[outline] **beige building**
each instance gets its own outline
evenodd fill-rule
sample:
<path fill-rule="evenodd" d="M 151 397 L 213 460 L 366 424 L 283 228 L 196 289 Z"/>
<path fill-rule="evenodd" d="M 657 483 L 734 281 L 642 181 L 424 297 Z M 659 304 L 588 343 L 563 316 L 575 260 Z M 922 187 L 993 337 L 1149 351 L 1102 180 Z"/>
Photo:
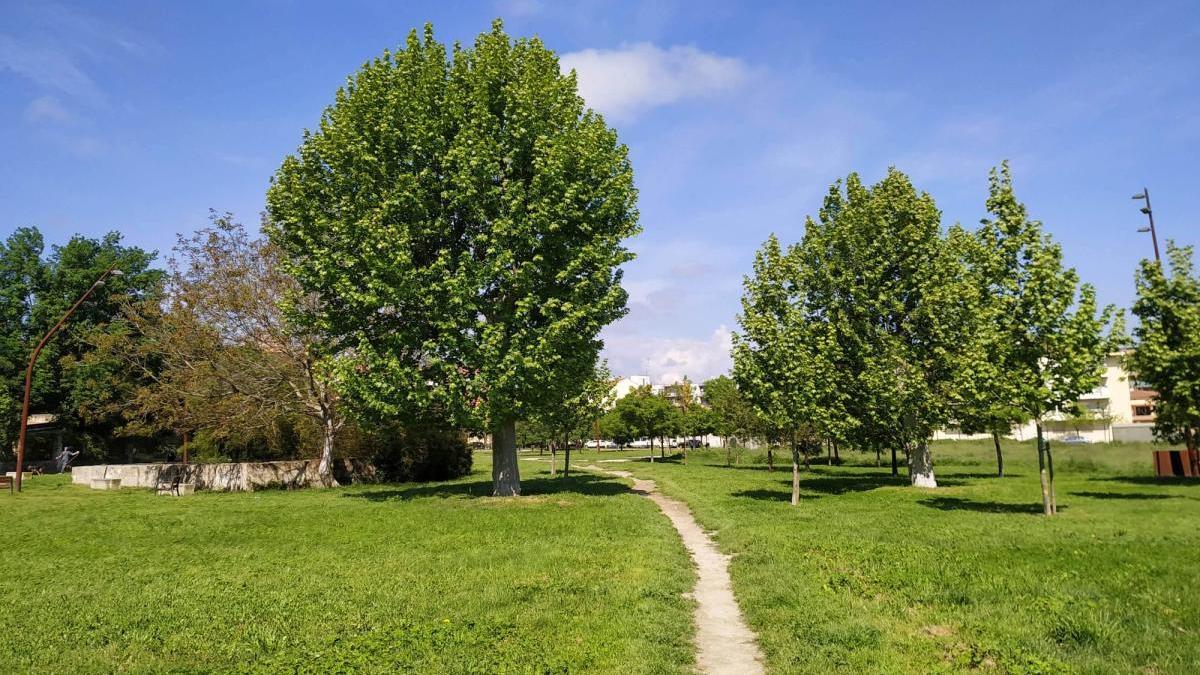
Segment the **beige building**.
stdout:
<path fill-rule="evenodd" d="M 1154 418 L 1152 399 L 1156 393 L 1140 385 L 1123 367 L 1124 351 L 1106 356 L 1104 379 L 1097 388 L 1080 397 L 1076 414 L 1053 412 L 1044 419 L 1044 431 L 1051 440 L 1078 435 L 1091 442 L 1132 441 L 1151 441 Z M 1028 440 L 1036 437 L 1036 426 L 1032 422 L 1014 428 L 1010 436 L 1020 440 Z M 957 429 L 947 429 L 934 435 L 936 439 L 953 439 L 986 438 L 985 434 L 973 435 L 957 433 Z"/>

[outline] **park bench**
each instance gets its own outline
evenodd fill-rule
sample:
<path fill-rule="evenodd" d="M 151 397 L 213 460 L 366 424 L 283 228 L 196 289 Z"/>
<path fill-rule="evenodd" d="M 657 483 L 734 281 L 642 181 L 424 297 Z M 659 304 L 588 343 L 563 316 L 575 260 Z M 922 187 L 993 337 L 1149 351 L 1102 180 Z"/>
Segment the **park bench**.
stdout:
<path fill-rule="evenodd" d="M 10 494 L 14 494 L 14 481 L 12 477 L 6 476 L 0 476 L 0 489 L 6 487 L 10 490 Z"/>
<path fill-rule="evenodd" d="M 172 478 L 165 480 L 159 480 L 156 489 L 156 494 L 161 495 L 185 496 L 194 493 L 194 483 L 184 482 L 181 475 L 177 475 Z"/>

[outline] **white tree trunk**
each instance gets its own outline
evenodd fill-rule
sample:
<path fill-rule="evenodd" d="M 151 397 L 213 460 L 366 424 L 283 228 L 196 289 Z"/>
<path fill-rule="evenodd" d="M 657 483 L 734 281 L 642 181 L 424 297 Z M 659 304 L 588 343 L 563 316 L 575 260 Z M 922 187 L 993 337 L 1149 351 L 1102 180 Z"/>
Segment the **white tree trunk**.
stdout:
<path fill-rule="evenodd" d="M 492 472 L 494 491 L 494 496 L 520 496 L 520 481 L 518 465 L 516 442 L 516 428 L 515 421 L 510 420 L 499 423 L 493 434 L 493 465 Z"/>
<path fill-rule="evenodd" d="M 916 487 L 937 488 L 933 465 L 932 456 L 928 442 L 923 440 L 917 444 L 909 454 L 909 467 L 911 484 Z"/>
<path fill-rule="evenodd" d="M 323 423 L 323 435 L 322 452 L 318 467 L 318 473 L 321 487 L 333 487 L 338 485 L 332 473 L 332 461 L 336 432 L 336 425 L 332 419 L 325 419 Z"/>
<path fill-rule="evenodd" d="M 798 447 L 794 439 L 792 442 L 792 464 L 791 505 L 796 506 L 799 504 L 800 496 L 799 490 L 800 486 L 800 464 Z"/>

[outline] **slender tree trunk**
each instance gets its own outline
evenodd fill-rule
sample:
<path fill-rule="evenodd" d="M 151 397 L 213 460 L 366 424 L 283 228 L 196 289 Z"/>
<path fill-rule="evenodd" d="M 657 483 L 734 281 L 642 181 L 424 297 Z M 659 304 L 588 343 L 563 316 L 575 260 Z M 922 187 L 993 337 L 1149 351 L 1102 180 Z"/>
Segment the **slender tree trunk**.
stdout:
<path fill-rule="evenodd" d="M 772 472 L 775 470 L 774 463 L 774 459 L 773 446 L 768 442 L 767 452 L 768 470 Z"/>
<path fill-rule="evenodd" d="M 1041 485 L 1044 515 L 1048 516 L 1052 515 L 1049 484 L 1045 458 L 1045 449 L 1043 443 L 1043 429 L 1040 419 L 1036 424 L 1036 439 L 1038 455 L 1040 483 Z"/>
<path fill-rule="evenodd" d="M 875 465 L 877 468 L 881 466 L 881 450 L 877 445 L 876 450 L 876 463 Z"/>
<path fill-rule="evenodd" d="M 325 487 L 333 487 L 338 485 L 333 475 L 332 468 L 332 459 L 336 434 L 336 424 L 332 418 L 328 418 L 322 421 L 322 452 L 317 471 L 321 485 Z"/>
<path fill-rule="evenodd" d="M 912 485 L 917 487 L 936 488 L 937 486 L 934 470 L 931 450 L 927 439 L 916 443 L 909 455 L 908 461 L 909 465 L 910 481 Z"/>
<path fill-rule="evenodd" d="M 827 439 L 824 443 L 825 445 L 828 463 L 828 466 L 833 466 L 833 457 L 832 442 Z"/>
<path fill-rule="evenodd" d="M 898 476 L 898 469 L 897 452 L 894 446 L 891 449 L 891 470 L 893 476 Z"/>
<path fill-rule="evenodd" d="M 666 437 L 660 437 L 660 459 L 665 459 L 665 453 Z"/>
<path fill-rule="evenodd" d="M 565 451 L 563 471 L 563 478 L 565 479 L 569 477 L 569 471 L 571 448 L 569 436 L 564 438 L 564 445 Z"/>
<path fill-rule="evenodd" d="M 1001 444 L 999 433 L 997 430 L 992 430 L 992 438 L 993 438 L 996 455 L 998 471 L 998 477 L 1004 477 L 1004 471 L 1003 458 Z"/>
<path fill-rule="evenodd" d="M 798 445 L 793 435 L 791 442 L 792 468 L 792 477 L 791 506 L 798 506 L 800 497 L 799 491 L 800 485 L 800 466 Z"/>
<path fill-rule="evenodd" d="M 556 456 L 556 448 L 554 442 L 549 442 L 550 460 L 550 477 L 557 477 Z"/>
<path fill-rule="evenodd" d="M 498 496 L 519 496 L 521 491 L 516 442 L 516 426 L 514 420 L 507 420 L 499 423 L 493 431 L 493 465 L 492 469 L 493 485 L 493 495 Z"/>
<path fill-rule="evenodd" d="M 840 465 L 840 450 L 837 442 L 835 440 L 831 442 L 834 456 L 834 462 Z"/>
<path fill-rule="evenodd" d="M 1046 461 L 1048 473 L 1049 485 L 1050 508 L 1051 514 L 1057 514 L 1057 508 L 1055 486 L 1055 477 L 1051 444 L 1047 439 L 1045 445 Z"/>

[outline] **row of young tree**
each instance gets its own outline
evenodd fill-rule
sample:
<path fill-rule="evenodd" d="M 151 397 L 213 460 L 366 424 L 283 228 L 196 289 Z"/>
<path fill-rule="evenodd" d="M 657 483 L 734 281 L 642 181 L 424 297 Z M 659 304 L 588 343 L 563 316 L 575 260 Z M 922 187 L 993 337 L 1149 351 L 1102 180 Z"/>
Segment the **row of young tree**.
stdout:
<path fill-rule="evenodd" d="M 1043 421 L 1101 383 L 1105 355 L 1125 344 L 1121 315 L 1110 306 L 1097 311 L 1094 289 L 1063 264 L 1061 249 L 1016 198 L 1007 163 L 991 173 L 986 217 L 974 232 L 956 225 L 945 230 L 933 197 L 917 190 L 903 173 L 892 168 L 881 182 L 868 187 L 855 173 L 832 186 L 817 217 L 807 219 L 802 240 L 785 248 L 773 235 L 756 255 L 752 275 L 747 277 L 733 350 L 735 379 L 761 419 L 790 438 L 795 474 L 804 450 L 829 441 L 869 451 L 892 453 L 893 472 L 897 472 L 897 452 L 905 456 L 912 485 L 936 487 L 930 442 L 935 430 L 954 424 L 966 431 L 1006 434 L 1016 422 L 1035 422 L 1044 512 L 1055 513 L 1053 454 L 1043 435 Z M 793 504 L 799 500 L 798 477 L 793 479 Z"/>

